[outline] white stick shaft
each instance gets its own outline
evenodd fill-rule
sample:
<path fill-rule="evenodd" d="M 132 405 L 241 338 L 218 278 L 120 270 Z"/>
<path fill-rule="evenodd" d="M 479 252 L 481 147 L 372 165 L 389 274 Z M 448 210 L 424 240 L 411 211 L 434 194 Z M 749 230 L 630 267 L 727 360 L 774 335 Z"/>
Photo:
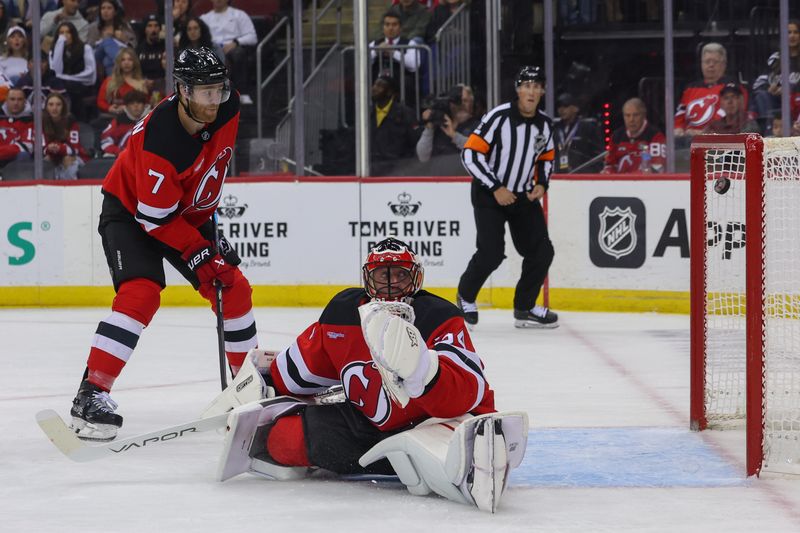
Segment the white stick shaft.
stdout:
<path fill-rule="evenodd" d="M 199 420 L 195 420 L 144 434 L 103 444 L 89 445 L 78 438 L 55 411 L 49 409 L 41 411 L 36 414 L 37 423 L 53 444 L 66 456 L 75 462 L 88 462 L 112 456 L 122 455 L 131 450 L 140 448 L 149 447 L 196 433 L 212 430 L 224 426 L 228 417 L 227 413 Z"/>

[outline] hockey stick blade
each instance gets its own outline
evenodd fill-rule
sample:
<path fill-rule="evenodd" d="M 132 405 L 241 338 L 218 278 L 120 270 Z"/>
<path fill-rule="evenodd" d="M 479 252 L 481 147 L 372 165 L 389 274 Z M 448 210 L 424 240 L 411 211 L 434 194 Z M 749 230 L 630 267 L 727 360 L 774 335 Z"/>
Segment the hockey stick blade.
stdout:
<path fill-rule="evenodd" d="M 77 462 L 88 462 L 109 457 L 122 455 L 131 450 L 146 447 L 151 447 L 157 444 L 177 439 L 187 435 L 216 429 L 225 426 L 228 417 L 228 413 L 218 415 L 204 419 L 196 420 L 125 439 L 120 439 L 102 444 L 90 445 L 78 438 L 74 432 L 66 425 L 61 417 L 53 410 L 48 409 L 36 413 L 36 421 L 49 440 L 68 458 Z"/>

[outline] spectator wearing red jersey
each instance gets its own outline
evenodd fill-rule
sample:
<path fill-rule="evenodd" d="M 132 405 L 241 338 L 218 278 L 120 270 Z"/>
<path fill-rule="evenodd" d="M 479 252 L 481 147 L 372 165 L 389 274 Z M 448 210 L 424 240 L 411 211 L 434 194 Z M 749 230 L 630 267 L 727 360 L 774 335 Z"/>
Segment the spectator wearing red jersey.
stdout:
<path fill-rule="evenodd" d="M 720 109 L 724 114 L 724 116 L 711 122 L 706 129 L 706 133 L 726 134 L 747 133 L 760 133 L 760 129 L 756 121 L 750 119 L 744 106 L 744 100 L 741 87 L 736 83 L 728 83 L 720 90 Z"/>
<path fill-rule="evenodd" d="M 666 150 L 666 140 L 664 134 L 647 121 L 647 111 L 645 103 L 640 98 L 631 98 L 625 102 L 622 109 L 625 126 L 614 131 L 611 140 L 602 173 L 659 173 L 664 171 Z"/>
<path fill-rule="evenodd" d="M 149 109 L 147 105 L 148 97 L 144 92 L 136 90 L 131 90 L 125 94 L 123 98 L 124 106 L 121 111 L 108 125 L 102 133 L 100 144 L 103 153 L 103 157 L 116 157 L 126 147 L 132 128 L 145 114 Z"/>
<path fill-rule="evenodd" d="M 42 127 L 44 135 L 44 158 L 55 165 L 55 179 L 63 180 L 70 179 L 76 179 L 78 168 L 89 158 L 80 144 L 79 128 L 77 122 L 69 112 L 66 100 L 60 93 L 51 93 L 46 99 L 42 122 Z"/>
<path fill-rule="evenodd" d="M 114 66 L 110 75 L 103 80 L 97 95 L 97 106 L 100 111 L 114 115 L 122 112 L 124 106 L 123 97 L 129 92 L 135 90 L 147 93 L 146 82 L 143 76 L 138 57 L 134 50 L 130 48 L 124 48 L 118 54 L 114 62 Z"/>
<path fill-rule="evenodd" d="M 18 88 L 13 88 L 9 90 L 5 103 L 2 106 L 2 115 L 0 115 L 0 167 L 14 160 L 29 159 L 32 150 L 33 136 L 32 108 L 26 99 L 24 91 Z"/>
<path fill-rule="evenodd" d="M 710 122 L 723 117 L 724 113 L 720 112 L 720 91 L 726 84 L 737 82 L 733 78 L 725 74 L 727 66 L 727 56 L 726 49 L 720 43 L 708 43 L 702 48 L 701 57 L 702 78 L 691 83 L 684 90 L 675 115 L 675 135 L 679 137 L 684 136 L 692 136 L 703 132 Z M 746 109 L 748 99 L 747 92 L 742 89 Z"/>

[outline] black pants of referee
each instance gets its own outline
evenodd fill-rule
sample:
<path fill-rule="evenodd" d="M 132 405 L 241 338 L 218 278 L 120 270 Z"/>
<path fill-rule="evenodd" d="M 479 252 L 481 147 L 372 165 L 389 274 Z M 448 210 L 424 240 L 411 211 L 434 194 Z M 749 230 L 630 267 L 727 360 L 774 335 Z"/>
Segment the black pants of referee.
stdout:
<path fill-rule="evenodd" d="M 514 308 L 522 310 L 533 308 L 554 256 L 554 249 L 550 240 L 542 207 L 539 201 L 530 201 L 525 194 L 517 194 L 516 202 L 508 206 L 500 206 L 496 201 L 492 192 L 473 180 L 471 194 L 477 233 L 477 248 L 459 282 L 458 291 L 462 298 L 470 303 L 476 301 L 478 293 L 491 273 L 497 269 L 505 258 L 505 224 L 508 223 L 514 247 L 523 258 L 521 275 L 515 289 Z"/>

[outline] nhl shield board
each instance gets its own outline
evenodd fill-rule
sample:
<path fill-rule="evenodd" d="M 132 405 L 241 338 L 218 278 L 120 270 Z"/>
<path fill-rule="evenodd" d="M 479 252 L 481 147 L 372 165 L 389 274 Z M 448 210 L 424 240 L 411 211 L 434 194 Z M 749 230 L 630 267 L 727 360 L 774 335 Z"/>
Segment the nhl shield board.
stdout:
<path fill-rule="evenodd" d="M 596 266 L 606 268 L 640 268 L 644 262 L 646 253 L 646 216 L 644 204 L 640 199 L 629 197 L 598 197 L 592 201 L 589 211 L 589 237 L 590 259 Z"/>

